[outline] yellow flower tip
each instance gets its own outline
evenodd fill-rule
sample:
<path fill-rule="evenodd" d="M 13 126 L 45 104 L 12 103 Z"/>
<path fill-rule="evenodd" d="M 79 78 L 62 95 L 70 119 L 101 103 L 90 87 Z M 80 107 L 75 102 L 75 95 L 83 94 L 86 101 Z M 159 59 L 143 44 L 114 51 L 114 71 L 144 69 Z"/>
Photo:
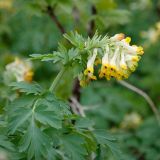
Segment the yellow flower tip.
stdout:
<path fill-rule="evenodd" d="M 117 40 L 121 41 L 122 40 L 125 38 L 125 34 L 121 33 L 117 34 L 116 33 L 117 39 Z"/>
<path fill-rule="evenodd" d="M 106 74 L 104 71 L 100 71 L 99 76 L 99 78 L 103 78 Z"/>
<path fill-rule="evenodd" d="M 127 65 L 123 64 L 120 65 L 120 66 L 123 70 L 127 70 Z"/>
<path fill-rule="evenodd" d="M 92 68 L 88 68 L 84 70 L 84 75 L 87 75 L 94 72 L 94 69 Z"/>
<path fill-rule="evenodd" d="M 140 59 L 140 57 L 138 56 L 133 56 L 132 59 L 132 61 L 138 62 Z"/>
<path fill-rule="evenodd" d="M 108 69 L 111 67 L 110 64 L 105 64 L 104 63 L 103 68 Z"/>
<path fill-rule="evenodd" d="M 116 71 L 117 69 L 115 65 L 111 65 L 110 68 L 111 71 Z"/>
<path fill-rule="evenodd" d="M 123 75 L 123 71 L 121 70 L 117 70 L 117 74 L 118 76 L 122 76 Z"/>
<path fill-rule="evenodd" d="M 88 83 L 84 80 L 80 80 L 80 85 L 81 87 L 85 87 L 87 84 Z"/>
<path fill-rule="evenodd" d="M 88 75 L 88 69 L 85 69 L 84 71 L 84 75 Z"/>
<path fill-rule="evenodd" d="M 94 64 L 97 66 L 99 64 L 101 64 L 101 60 L 102 59 L 98 58 L 96 59 Z"/>
<path fill-rule="evenodd" d="M 117 73 L 113 71 L 111 71 L 110 74 L 112 77 L 116 77 Z"/>
<path fill-rule="evenodd" d="M 92 80 L 97 80 L 97 77 L 93 75 L 89 77 L 91 81 Z"/>
<path fill-rule="evenodd" d="M 122 76 L 119 75 L 117 76 L 116 77 L 117 80 L 122 80 Z"/>
<path fill-rule="evenodd" d="M 160 22 L 157 22 L 156 25 L 156 27 L 159 31 L 160 27 Z"/>
<path fill-rule="evenodd" d="M 24 80 L 27 82 L 32 82 L 34 73 L 32 70 L 27 71 L 24 75 Z"/>
<path fill-rule="evenodd" d="M 129 44 L 131 41 L 131 37 L 126 37 L 125 40 L 125 42 Z"/>
<path fill-rule="evenodd" d="M 136 70 L 136 66 L 133 66 L 129 69 L 133 72 Z"/>
<path fill-rule="evenodd" d="M 135 71 L 138 66 L 138 63 L 136 62 L 134 62 L 130 69 L 134 71 Z"/>
<path fill-rule="evenodd" d="M 101 72 L 99 75 L 99 78 L 103 78 L 104 76 Z"/>
<path fill-rule="evenodd" d="M 129 75 L 130 74 L 125 74 L 122 76 L 126 79 L 128 79 Z"/>
<path fill-rule="evenodd" d="M 143 47 L 142 46 L 138 46 L 140 47 L 137 47 L 137 53 L 141 55 L 145 54 L 144 53 Z"/>
<path fill-rule="evenodd" d="M 108 74 L 105 78 L 109 81 L 111 78 Z"/>

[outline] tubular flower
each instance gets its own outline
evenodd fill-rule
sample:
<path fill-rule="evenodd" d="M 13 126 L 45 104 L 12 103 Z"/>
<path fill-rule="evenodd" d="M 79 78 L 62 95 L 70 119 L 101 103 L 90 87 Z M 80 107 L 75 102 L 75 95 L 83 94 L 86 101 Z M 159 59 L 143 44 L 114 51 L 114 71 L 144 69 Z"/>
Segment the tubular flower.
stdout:
<path fill-rule="evenodd" d="M 31 82 L 33 78 L 34 72 L 32 71 L 31 64 L 28 62 L 26 62 L 18 58 L 16 58 L 14 62 L 10 63 L 7 65 L 6 66 L 6 73 L 11 74 L 9 75 L 13 75 L 13 76 L 16 80 L 18 82 L 22 81 Z"/>
<path fill-rule="evenodd" d="M 95 75 L 94 77 L 94 63 L 96 59 L 97 53 L 97 49 L 95 48 L 93 52 L 93 55 L 92 55 L 88 57 L 87 67 L 84 72 L 84 75 L 88 77 L 88 79 L 95 80 L 97 79 Z"/>
<path fill-rule="evenodd" d="M 119 41 L 125 38 L 125 35 L 122 33 L 118 33 L 120 34 L 115 34 L 114 36 L 110 38 L 112 41 Z"/>
<path fill-rule="evenodd" d="M 104 48 L 96 48 L 93 50 L 93 54 L 91 54 L 88 58 L 87 64 L 87 68 L 84 71 L 83 78 L 80 78 L 81 82 L 80 82 L 83 87 L 85 83 L 86 85 L 90 80 L 94 80 L 98 79 L 94 75 L 94 64 L 98 69 L 99 63 L 101 64 L 99 72 L 99 78 L 105 78 L 109 81 L 112 77 L 118 80 L 120 80 L 128 78 L 130 74 L 134 71 L 138 65 L 138 62 L 144 53 L 142 46 L 130 45 L 131 39 L 130 37 L 124 37 L 124 34 L 120 33 L 121 34 L 117 34 L 110 38 L 109 39 L 108 43 L 106 44 Z"/>

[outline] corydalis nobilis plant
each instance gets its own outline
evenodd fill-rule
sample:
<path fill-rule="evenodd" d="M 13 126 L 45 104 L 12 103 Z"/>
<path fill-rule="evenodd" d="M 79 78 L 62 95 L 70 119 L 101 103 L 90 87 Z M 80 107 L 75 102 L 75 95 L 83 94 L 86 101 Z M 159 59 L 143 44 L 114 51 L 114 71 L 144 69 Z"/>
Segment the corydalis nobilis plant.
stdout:
<path fill-rule="evenodd" d="M 98 35 L 96 31 L 95 35 L 91 38 L 85 38 L 76 32 L 76 33 L 71 32 L 70 34 L 64 34 L 64 37 L 71 42 L 74 47 L 68 50 L 61 44 L 59 46 L 58 51 L 53 52 L 53 54 L 49 54 L 45 55 L 35 54 L 31 55 L 33 59 L 40 59 L 43 61 L 53 60 L 55 62 L 61 61 L 65 67 L 72 67 L 73 70 L 77 70 L 73 73 L 78 77 L 80 81 L 80 85 L 83 86 L 87 85 L 91 80 L 97 80 L 96 74 L 100 78 L 105 78 L 109 81 L 112 77 L 118 80 L 124 79 L 129 77 L 129 76 L 136 68 L 140 59 L 144 52 L 141 46 L 134 45 L 130 45 L 131 39 L 130 37 L 125 37 L 125 35 L 121 33 L 115 35 L 111 37 L 105 36 L 103 37 Z"/>

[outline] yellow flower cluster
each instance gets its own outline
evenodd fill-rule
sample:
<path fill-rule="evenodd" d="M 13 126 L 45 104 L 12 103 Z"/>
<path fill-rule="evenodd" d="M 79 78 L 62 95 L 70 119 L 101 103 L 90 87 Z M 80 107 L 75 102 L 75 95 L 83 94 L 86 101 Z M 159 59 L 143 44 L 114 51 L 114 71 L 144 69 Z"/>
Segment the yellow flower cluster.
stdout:
<path fill-rule="evenodd" d="M 136 128 L 141 124 L 142 120 L 141 116 L 137 113 L 136 112 L 132 112 L 132 113 L 125 115 L 124 120 L 121 122 L 120 127 L 124 129 L 132 129 Z"/>
<path fill-rule="evenodd" d="M 122 80 L 123 79 L 128 78 L 131 73 L 131 72 L 135 71 L 136 68 L 141 57 L 144 53 L 142 46 L 130 45 L 131 40 L 130 36 L 125 38 L 124 34 L 120 33 L 115 35 L 109 39 L 109 41 L 103 49 L 98 48 L 94 48 L 93 53 L 88 57 L 87 66 L 87 67 L 84 72 L 83 78 L 81 78 L 80 85 L 83 86 L 89 82 L 91 80 L 96 80 L 97 78 L 94 74 L 95 66 L 99 63 L 101 63 L 101 67 L 99 71 L 99 78 L 103 78 L 104 77 L 108 80 L 110 80 L 112 76 L 113 77 L 118 80 Z M 102 49 L 102 53 L 100 52 Z"/>
<path fill-rule="evenodd" d="M 12 8 L 13 4 L 13 0 L 0 0 L 0 9 L 8 9 Z"/>
<path fill-rule="evenodd" d="M 146 39 L 146 44 L 144 45 L 148 46 L 148 44 L 155 43 L 159 40 L 160 36 L 160 22 L 157 22 L 154 27 L 153 27 L 146 31 L 142 31 L 141 34 L 142 37 Z"/>
<path fill-rule="evenodd" d="M 16 58 L 14 62 L 10 63 L 6 66 L 6 72 L 8 72 L 14 76 L 16 78 L 17 82 L 23 81 L 30 82 L 32 81 L 34 73 L 32 70 L 31 65 L 30 63 L 22 60 L 18 58 Z"/>

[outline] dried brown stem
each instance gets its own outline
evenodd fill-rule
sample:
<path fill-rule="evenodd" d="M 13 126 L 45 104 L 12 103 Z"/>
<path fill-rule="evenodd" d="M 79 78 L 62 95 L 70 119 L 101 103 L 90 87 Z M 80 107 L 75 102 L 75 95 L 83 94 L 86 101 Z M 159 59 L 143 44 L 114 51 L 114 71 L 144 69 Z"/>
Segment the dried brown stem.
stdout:
<path fill-rule="evenodd" d="M 88 33 L 89 36 L 92 37 L 94 33 L 95 25 L 95 21 L 92 17 L 92 19 L 89 24 Z M 97 10 L 95 6 L 93 4 L 91 7 L 91 12 L 92 16 L 93 16 L 97 14 Z"/>
<path fill-rule="evenodd" d="M 65 32 L 65 30 L 63 26 L 60 22 L 55 14 L 54 10 L 56 9 L 54 8 L 53 8 L 50 6 L 48 6 L 47 9 L 47 11 L 46 11 L 51 18 L 53 20 L 57 27 L 63 35 Z"/>
<path fill-rule="evenodd" d="M 129 83 L 125 81 L 121 80 L 122 81 L 118 81 L 118 83 L 127 88 L 135 92 L 143 97 L 149 105 L 155 115 L 156 118 L 159 124 L 160 124 L 160 114 L 157 108 L 152 100 L 148 95 L 147 93 L 146 93 L 142 90 Z"/>
<path fill-rule="evenodd" d="M 70 104 L 71 108 L 73 112 L 74 113 L 78 115 L 82 115 L 80 116 L 85 117 L 86 116 L 83 108 L 76 98 L 75 97 L 71 97 L 70 100 L 71 101 Z"/>

